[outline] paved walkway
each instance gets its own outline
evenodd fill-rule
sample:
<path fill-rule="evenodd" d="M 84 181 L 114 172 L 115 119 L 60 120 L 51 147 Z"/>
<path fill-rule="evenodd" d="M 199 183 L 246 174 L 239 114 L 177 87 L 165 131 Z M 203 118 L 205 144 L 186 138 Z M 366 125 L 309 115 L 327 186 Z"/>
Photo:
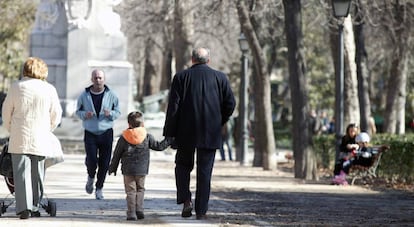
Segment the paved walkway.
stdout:
<path fill-rule="evenodd" d="M 194 215 L 189 218 L 180 218 L 182 205 L 176 205 L 176 194 L 174 174 L 174 160 L 175 150 L 169 149 L 160 153 L 155 151 L 151 153 L 150 172 L 146 179 L 145 205 L 145 219 L 134 221 L 126 221 L 126 207 L 125 194 L 123 186 L 123 180 L 119 166 L 117 176 L 107 176 L 106 182 L 104 186 L 104 200 L 96 200 L 94 194 L 90 195 L 86 193 L 84 188 L 86 180 L 86 169 L 84 165 L 83 142 L 83 131 L 80 121 L 75 118 L 64 118 L 60 127 L 53 132 L 59 137 L 64 147 L 65 157 L 64 162 L 46 169 L 45 188 L 46 197 L 55 201 L 57 208 L 56 217 L 51 217 L 44 209 L 40 209 L 42 217 L 25 220 L 20 220 L 15 214 L 14 204 L 10 205 L 0 219 L 0 226 L 43 226 L 74 226 L 79 227 L 98 226 L 121 226 L 135 224 L 143 224 L 153 226 L 189 226 L 193 227 L 204 226 L 221 226 L 220 220 L 196 220 Z M 5 181 L 1 175 L 0 180 L 0 200 L 4 200 L 7 205 L 15 200 L 10 194 Z M 224 201 L 215 200 L 214 204 L 210 206 L 210 210 L 217 208 L 214 213 L 225 213 L 230 204 L 224 205 Z M 221 166 L 225 168 L 229 166 L 241 166 L 236 162 L 219 162 L 220 156 L 217 152 L 217 162 L 215 171 L 222 172 L 224 170 L 218 170 Z M 114 134 L 119 135 L 126 126 L 121 119 L 115 126 Z M 149 132 L 158 139 L 162 138 L 161 128 L 148 128 Z M 0 125 L 0 138 L 8 137 L 8 133 Z M 191 185 L 193 193 L 195 186 L 195 171 L 193 171 Z M 214 200 L 213 194 L 210 200 Z"/>
<path fill-rule="evenodd" d="M 41 209 L 42 218 L 31 218 L 27 220 L 20 220 L 15 214 L 14 204 L 10 205 L 0 219 L 0 226 L 40 226 L 44 227 L 49 226 L 74 226 L 79 227 L 98 226 L 120 226 L 134 224 L 143 224 L 153 226 L 218 226 L 217 222 L 213 220 L 196 220 L 195 216 L 185 219 L 180 216 L 182 206 L 176 204 L 174 172 L 174 150 L 168 150 L 161 152 L 152 152 L 151 156 L 150 173 L 146 180 L 145 205 L 145 219 L 136 221 L 126 221 L 126 207 L 125 194 L 123 186 L 123 179 L 119 167 L 117 176 L 108 176 L 104 188 L 105 200 L 96 200 L 94 194 L 90 195 L 86 193 L 84 188 L 86 180 L 86 168 L 84 164 L 84 155 L 78 151 L 83 151 L 83 145 L 82 141 L 83 133 L 81 122 L 75 118 L 64 118 L 61 126 L 55 130 L 55 134 L 61 139 L 63 145 L 70 141 L 70 149 L 65 148 L 65 161 L 47 169 L 45 181 L 45 191 L 47 198 L 52 199 L 56 202 L 57 217 L 51 217 L 45 210 Z M 0 200 L 4 200 L 6 205 L 15 200 L 10 194 L 4 179 L 0 175 Z M 125 120 L 120 120 L 114 129 L 114 134 L 118 136 L 127 125 Z M 151 129 L 151 133 L 157 138 L 161 138 L 161 129 Z M 0 126 L 0 138 L 7 137 L 8 133 Z M 76 153 L 71 151 L 79 149 Z"/>
<path fill-rule="evenodd" d="M 14 205 L 10 206 L 0 219 L 0 226 L 37 227 L 58 227 L 127 226 L 132 225 L 163 226 L 189 226 L 193 227 L 210 226 L 245 226 L 238 223 L 253 223 L 260 226 L 272 226 L 268 219 L 264 220 L 263 216 L 267 215 L 281 219 L 271 222 L 283 225 L 306 225 L 310 223 L 324 223 L 323 226 L 336 225 L 350 221 L 346 215 L 340 223 L 334 210 L 338 201 L 342 201 L 349 196 L 354 196 L 344 206 L 353 211 L 361 208 L 355 201 L 371 199 L 376 204 L 384 208 L 376 218 L 381 221 L 383 216 L 389 217 L 390 222 L 384 223 L 414 223 L 410 215 L 414 204 L 411 197 L 395 195 L 385 196 L 378 192 L 357 186 L 343 187 L 338 187 L 326 184 L 318 184 L 306 183 L 294 178 L 292 173 L 280 171 L 264 171 L 260 168 L 245 167 L 236 162 L 219 162 L 220 155 L 216 154 L 216 160 L 213 176 L 209 213 L 211 218 L 207 220 L 196 220 L 194 216 L 190 218 L 181 218 L 180 214 L 182 206 L 175 203 L 174 150 L 169 150 L 151 153 L 150 172 L 146 179 L 145 208 L 145 219 L 136 221 L 126 221 L 126 204 L 122 176 L 119 169 L 117 176 L 108 176 L 104 188 L 105 200 L 96 200 L 93 195 L 86 194 L 85 190 L 86 172 L 81 137 L 82 130 L 78 122 L 64 121 L 64 127 L 57 129 L 56 134 L 64 141 L 69 139 L 78 141 L 70 148 L 78 151 L 65 150 L 65 161 L 47 169 L 45 181 L 45 191 L 47 198 L 55 200 L 57 207 L 57 217 L 52 217 L 44 210 L 40 209 L 42 217 L 25 220 L 20 220 L 15 214 Z M 255 192 L 262 192 L 270 195 L 268 207 L 259 207 L 265 203 L 263 198 L 255 203 L 249 203 L 243 207 L 239 206 L 248 200 L 254 200 Z M 0 198 L 10 203 L 14 198 L 9 193 L 4 179 L 0 177 Z M 251 196 L 244 201 L 236 201 L 226 196 L 227 191 L 241 192 L 240 197 Z M 257 215 L 251 210 L 270 208 L 270 214 Z M 352 220 L 365 220 L 365 216 L 358 213 L 352 215 Z M 193 192 L 195 187 L 195 171 L 192 172 L 191 186 Z M 160 138 L 160 129 L 150 130 L 156 138 Z M 313 215 L 308 215 L 310 210 L 315 211 L 318 216 L 308 221 Z M 325 218 L 327 213 L 331 213 L 333 220 Z M 124 127 L 120 121 L 120 127 L 114 131 L 119 132 Z M 252 152 L 247 158 L 251 162 Z M 320 208 L 325 208 L 325 212 L 319 212 Z M 248 222 L 239 221 L 247 218 Z M 395 210 L 393 215 L 388 214 Z"/>
<path fill-rule="evenodd" d="M 45 191 L 47 198 L 52 199 L 56 202 L 57 208 L 57 213 L 56 217 L 51 217 L 44 209 L 40 209 L 42 218 L 31 218 L 27 220 L 20 220 L 15 214 L 14 204 L 10 206 L 0 219 L 0 226 L 74 226 L 78 227 L 83 226 L 120 226 L 134 224 L 143 224 L 155 226 L 218 226 L 216 220 L 199 221 L 193 217 L 184 219 L 180 217 L 181 207 L 175 203 L 175 187 L 173 161 L 173 156 L 171 152 L 153 152 L 150 170 L 150 174 L 147 178 L 146 184 L 145 203 L 145 219 L 136 221 L 126 221 L 126 207 L 125 194 L 123 188 L 122 176 L 119 170 L 116 176 L 108 176 L 104 188 L 105 200 L 96 200 L 93 195 L 87 195 L 84 189 L 86 176 L 85 172 L 84 157 L 82 154 L 72 154 L 66 155 L 64 162 L 51 167 L 46 171 L 45 186 Z M 0 181 L 0 198 L 4 199 L 7 204 L 15 198 L 10 195 L 3 178 Z"/>

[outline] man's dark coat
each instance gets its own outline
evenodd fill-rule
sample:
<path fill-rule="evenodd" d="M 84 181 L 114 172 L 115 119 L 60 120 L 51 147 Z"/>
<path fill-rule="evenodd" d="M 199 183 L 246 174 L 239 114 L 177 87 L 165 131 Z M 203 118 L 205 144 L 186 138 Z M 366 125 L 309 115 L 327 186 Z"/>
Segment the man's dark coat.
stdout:
<path fill-rule="evenodd" d="M 175 137 L 175 142 L 178 148 L 191 148 L 218 149 L 222 146 L 221 128 L 233 113 L 235 106 L 235 99 L 228 80 L 225 74 L 211 68 L 206 64 L 195 64 L 190 68 L 176 74 L 173 79 L 169 95 L 169 101 L 163 135 L 167 137 Z"/>

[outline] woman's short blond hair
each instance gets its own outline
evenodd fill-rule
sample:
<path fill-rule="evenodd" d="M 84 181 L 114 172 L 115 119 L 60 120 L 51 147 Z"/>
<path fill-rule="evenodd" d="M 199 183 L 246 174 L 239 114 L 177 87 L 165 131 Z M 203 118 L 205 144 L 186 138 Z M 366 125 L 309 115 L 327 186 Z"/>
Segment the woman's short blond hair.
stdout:
<path fill-rule="evenodd" d="M 24 64 L 23 69 L 23 76 L 33 78 L 44 80 L 47 78 L 48 74 L 48 67 L 46 63 L 41 59 L 36 57 L 29 57 Z"/>

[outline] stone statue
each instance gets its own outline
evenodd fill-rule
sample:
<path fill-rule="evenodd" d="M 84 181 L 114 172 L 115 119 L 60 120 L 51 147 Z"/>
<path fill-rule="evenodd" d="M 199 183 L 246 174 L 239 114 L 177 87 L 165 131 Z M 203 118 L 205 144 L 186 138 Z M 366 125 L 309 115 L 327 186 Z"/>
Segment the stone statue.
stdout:
<path fill-rule="evenodd" d="M 99 21 L 99 25 L 103 28 L 104 32 L 105 35 L 118 36 L 122 36 L 121 30 L 121 19 L 119 15 L 113 11 L 113 7 L 121 2 L 119 1 L 109 0 L 105 0 L 100 3 L 100 9 L 97 15 L 98 21 Z"/>
<path fill-rule="evenodd" d="M 70 28 L 78 28 L 87 27 L 87 21 L 91 14 L 92 6 L 92 0 L 64 0 L 65 2 L 65 8 L 68 21 Z"/>
<path fill-rule="evenodd" d="M 34 30 L 38 31 L 51 29 L 52 27 L 56 22 L 59 16 L 59 0 L 41 0 L 37 8 L 37 11 L 35 17 L 35 21 Z"/>

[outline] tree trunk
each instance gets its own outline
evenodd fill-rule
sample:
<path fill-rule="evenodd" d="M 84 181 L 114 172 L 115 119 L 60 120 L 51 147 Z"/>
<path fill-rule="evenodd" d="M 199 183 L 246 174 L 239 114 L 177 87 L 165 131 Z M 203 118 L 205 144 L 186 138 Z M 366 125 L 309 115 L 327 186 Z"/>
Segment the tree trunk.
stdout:
<path fill-rule="evenodd" d="M 149 38 L 146 43 L 148 44 L 145 47 L 145 58 L 144 73 L 143 80 L 142 95 L 145 96 L 151 95 L 157 92 L 159 88 L 158 84 L 153 82 L 156 77 L 157 77 L 156 74 L 158 66 L 156 64 L 155 59 L 156 59 L 154 55 L 155 53 L 155 49 L 153 41 Z"/>
<path fill-rule="evenodd" d="M 169 89 L 171 84 L 173 72 L 172 73 L 172 69 L 173 51 L 168 47 L 170 46 L 166 45 L 168 49 L 166 50 L 165 51 L 165 55 L 162 56 L 163 61 L 162 59 L 163 64 L 162 69 L 162 73 L 160 86 L 160 90 L 164 90 Z"/>
<path fill-rule="evenodd" d="M 393 48 L 390 73 L 388 83 L 384 121 L 384 131 L 388 133 L 396 133 L 401 134 L 405 132 L 405 114 L 406 92 L 406 88 L 408 56 L 411 42 L 411 38 L 410 34 L 411 28 L 409 17 L 406 17 L 407 11 L 410 9 L 407 3 L 396 1 L 397 2 L 390 3 L 390 5 L 387 9 L 390 16 L 389 19 L 392 23 L 389 24 L 385 23 L 386 29 L 392 31 L 388 33 L 393 44 Z"/>
<path fill-rule="evenodd" d="M 261 167 L 263 162 L 263 152 L 261 152 L 265 149 L 263 147 L 263 143 L 255 142 L 254 145 L 254 151 L 253 166 L 256 167 Z M 255 100 L 259 100 L 261 98 L 259 94 L 259 93 L 254 92 L 253 95 L 253 99 L 254 108 L 255 110 L 260 108 L 259 106 L 261 103 Z M 253 86 L 253 91 L 256 91 L 261 90 L 260 84 L 255 82 L 254 79 L 251 83 L 252 88 Z M 261 120 L 259 118 L 258 120 L 258 115 L 254 113 L 254 122 L 257 122 Z M 256 75 L 257 73 L 256 67 L 253 67 L 252 72 L 253 75 Z M 257 139 L 257 136 L 254 137 Z M 255 123 L 251 124 L 254 125 L 254 124 Z"/>
<path fill-rule="evenodd" d="M 358 95 L 358 89 L 357 70 L 355 60 L 355 44 L 354 33 L 353 31 L 351 18 L 349 15 L 344 21 L 344 127 L 350 123 L 360 123 L 360 109 Z"/>
<path fill-rule="evenodd" d="M 288 51 L 289 75 L 289 80 L 292 104 L 292 141 L 295 164 L 295 178 L 300 178 L 311 179 L 315 177 L 316 166 L 314 158 L 314 154 L 311 145 L 312 138 L 308 130 L 310 125 L 308 115 L 309 110 L 308 103 L 307 90 L 306 67 L 303 52 L 303 42 L 301 14 L 301 4 L 300 0 L 283 0 L 283 3 L 285 11 L 285 28 Z"/>
<path fill-rule="evenodd" d="M 265 54 L 260 45 L 256 34 L 253 28 L 249 17 L 249 13 L 243 0 L 237 0 L 237 10 L 242 31 L 245 35 L 247 39 L 253 56 L 255 69 L 258 73 L 253 75 L 253 79 L 261 89 L 254 91 L 259 99 L 255 100 L 257 103 L 257 109 L 255 109 L 255 114 L 257 121 L 254 126 L 254 135 L 260 135 L 255 138 L 255 143 L 260 143 L 262 148 L 263 161 L 262 166 L 264 170 L 276 169 L 277 165 L 276 160 L 272 160 L 272 156 L 274 156 L 275 150 L 275 143 L 272 118 L 271 113 L 270 84 L 270 76 L 267 71 Z"/>
<path fill-rule="evenodd" d="M 371 111 L 370 92 L 368 82 L 367 59 L 367 55 L 365 47 L 364 36 L 364 25 L 362 21 L 362 17 L 361 13 L 356 12 L 355 14 L 357 15 L 355 19 L 357 22 L 354 28 L 355 39 L 356 53 L 356 68 L 358 84 L 358 92 L 360 111 L 360 130 L 369 133 L 369 135 L 373 135 L 375 133 L 375 129 L 373 127 L 370 123 L 371 118 L 372 120 Z M 356 7 L 356 10 L 360 10 L 363 6 L 359 0 L 359 6 L 361 7 Z"/>
<path fill-rule="evenodd" d="M 404 116 L 405 107 L 406 89 L 406 63 L 407 65 L 406 54 L 404 48 L 407 49 L 409 48 L 401 45 L 398 45 L 395 49 L 393 56 L 393 60 L 391 66 L 390 75 L 388 81 L 388 88 L 387 92 L 385 112 L 384 121 L 384 131 L 388 133 L 393 133 L 393 134 L 397 132 L 397 121 L 401 122 L 398 125 L 405 125 L 405 120 L 400 118 Z M 400 127 L 398 133 L 401 133 L 401 126 Z M 396 114 L 399 113 L 399 116 Z"/>
<path fill-rule="evenodd" d="M 182 71 L 184 69 L 191 66 L 191 48 L 192 44 L 190 40 L 193 35 L 193 15 L 191 9 L 193 2 L 192 0 L 175 0 L 174 9 L 174 50 L 175 64 L 176 72 Z"/>
<path fill-rule="evenodd" d="M 344 67 L 343 84 L 344 88 L 343 99 L 343 131 L 349 123 L 359 123 L 360 119 L 360 112 L 358 96 L 358 86 L 356 70 L 357 70 L 355 62 L 355 43 L 353 31 L 352 26 L 352 22 L 349 16 L 343 20 L 344 58 Z M 335 76 L 339 74 L 337 73 L 339 61 L 338 63 L 339 50 L 338 47 L 339 40 L 338 31 L 338 26 L 336 26 L 339 22 L 335 20 L 329 22 L 336 25 L 329 28 L 331 28 L 330 35 L 330 43 L 332 52 L 332 56 L 335 67 Z M 339 134 L 339 140 L 345 132 L 344 131 Z"/>
<path fill-rule="evenodd" d="M 397 124 L 396 133 L 400 135 L 406 134 L 405 133 L 405 111 L 406 99 L 407 93 L 406 95 L 407 77 L 407 73 L 408 57 L 404 57 L 403 61 L 403 69 L 401 77 L 402 77 L 401 85 L 397 105 Z"/>

